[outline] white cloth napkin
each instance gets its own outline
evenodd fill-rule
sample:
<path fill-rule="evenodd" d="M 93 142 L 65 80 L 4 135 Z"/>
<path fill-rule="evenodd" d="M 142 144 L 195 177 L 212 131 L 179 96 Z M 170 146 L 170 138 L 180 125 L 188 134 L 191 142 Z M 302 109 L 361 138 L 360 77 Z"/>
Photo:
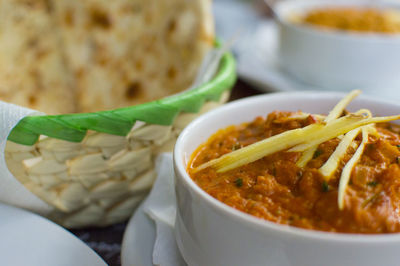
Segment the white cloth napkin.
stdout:
<path fill-rule="evenodd" d="M 153 264 L 163 266 L 185 266 L 186 264 L 180 254 L 174 236 L 174 230 L 176 211 L 176 199 L 174 189 L 174 175 L 172 157 L 172 153 L 164 153 L 159 156 L 156 163 L 156 167 L 158 175 L 156 181 L 144 206 L 144 212 L 156 223 L 156 238 L 153 251 Z"/>
<path fill-rule="evenodd" d="M 49 205 L 40 199 L 23 186 L 10 172 L 5 161 L 4 152 L 8 136 L 17 123 L 26 116 L 33 115 L 39 115 L 40 113 L 36 111 L 0 101 L 0 168 L 0 201 L 12 205 L 34 211 L 41 214 L 45 214 L 51 211 L 53 209 Z"/>

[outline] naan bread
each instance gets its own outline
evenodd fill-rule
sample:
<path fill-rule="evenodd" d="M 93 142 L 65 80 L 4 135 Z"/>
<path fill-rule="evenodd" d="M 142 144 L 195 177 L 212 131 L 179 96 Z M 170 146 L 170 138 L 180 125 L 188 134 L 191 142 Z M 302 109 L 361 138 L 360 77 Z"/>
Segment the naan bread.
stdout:
<path fill-rule="evenodd" d="M 192 82 L 204 56 L 212 47 L 214 42 L 214 28 L 211 10 L 211 0 L 16 0 L 1 0 L 0 5 L 0 99 L 39 110 L 51 114 L 97 111 L 132 105 L 164 97 L 187 88 Z"/>
<path fill-rule="evenodd" d="M 213 45 L 214 40 L 213 21 L 211 14 L 211 0 L 100 0 L 54 0 L 55 15 L 61 34 L 68 66 L 74 74 L 79 108 L 83 112 L 103 110 L 132 105 L 156 99 L 178 92 L 190 85 L 205 54 Z"/>
<path fill-rule="evenodd" d="M 0 6 L 0 99 L 9 102 L 39 110 L 48 113 L 67 113 L 76 111 L 75 104 L 75 93 L 73 89 L 71 77 L 65 67 L 59 45 L 60 40 L 53 28 L 52 18 L 50 14 L 50 7 L 46 0 L 2 0 Z"/>

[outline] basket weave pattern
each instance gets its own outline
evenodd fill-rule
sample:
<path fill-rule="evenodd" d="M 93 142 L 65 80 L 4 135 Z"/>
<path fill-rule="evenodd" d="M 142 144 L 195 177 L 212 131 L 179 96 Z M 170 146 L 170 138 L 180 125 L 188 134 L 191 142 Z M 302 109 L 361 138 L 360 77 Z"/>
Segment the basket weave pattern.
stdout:
<path fill-rule="evenodd" d="M 48 217 L 69 228 L 75 228 L 90 225 L 96 225 L 103 226 L 125 220 L 130 216 L 138 204 L 147 194 L 155 179 L 154 161 L 157 155 L 162 152 L 171 151 L 177 137 L 182 129 L 192 120 L 199 115 L 223 103 L 228 99 L 229 91 L 225 91 L 218 102 L 209 101 L 204 104 L 199 113 L 180 113 L 171 126 L 166 126 L 146 123 L 136 124 L 126 137 L 90 131 L 86 135 L 83 141 L 78 143 L 47 137 L 41 137 L 35 145 L 27 146 L 8 141 L 5 152 L 6 161 L 10 171 L 25 187 L 56 209 Z"/>

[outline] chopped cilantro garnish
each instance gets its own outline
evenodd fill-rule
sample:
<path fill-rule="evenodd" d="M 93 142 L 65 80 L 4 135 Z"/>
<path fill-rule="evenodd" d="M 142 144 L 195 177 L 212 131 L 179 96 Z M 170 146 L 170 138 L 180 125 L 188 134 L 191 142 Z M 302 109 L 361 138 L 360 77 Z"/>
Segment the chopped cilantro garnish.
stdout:
<path fill-rule="evenodd" d="M 328 192 L 329 191 L 329 187 L 328 183 L 324 180 L 322 184 L 322 191 L 324 192 Z"/>
<path fill-rule="evenodd" d="M 239 178 L 235 180 L 235 185 L 238 187 L 242 187 L 243 183 L 243 180 L 240 178 Z"/>
<path fill-rule="evenodd" d="M 277 172 L 275 167 L 274 165 L 272 172 L 273 176 L 276 176 L 277 174 Z"/>
<path fill-rule="evenodd" d="M 313 156 L 313 160 L 314 159 L 320 156 L 323 152 L 322 150 L 318 149 L 317 149 L 314 154 Z"/>
<path fill-rule="evenodd" d="M 366 144 L 368 145 L 366 146 L 368 150 L 372 150 L 375 149 L 375 144 L 371 143 L 368 143 L 370 144 Z"/>
<path fill-rule="evenodd" d="M 396 163 L 399 164 L 400 162 L 400 157 L 396 157 Z"/>
<path fill-rule="evenodd" d="M 242 148 L 242 145 L 238 142 L 236 142 L 232 147 L 232 151 L 238 150 L 238 149 Z"/>
<path fill-rule="evenodd" d="M 367 185 L 373 187 L 377 186 L 378 184 L 378 182 L 376 181 L 370 181 L 372 182 L 368 182 Z"/>

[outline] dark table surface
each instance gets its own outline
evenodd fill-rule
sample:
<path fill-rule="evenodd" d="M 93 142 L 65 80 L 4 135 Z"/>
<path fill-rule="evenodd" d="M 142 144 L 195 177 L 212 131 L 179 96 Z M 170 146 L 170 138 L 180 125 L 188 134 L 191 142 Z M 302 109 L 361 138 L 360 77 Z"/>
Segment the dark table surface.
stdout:
<path fill-rule="evenodd" d="M 87 244 L 93 249 L 110 265 L 121 265 L 120 253 L 123 235 L 127 223 L 122 223 L 111 226 L 102 228 L 91 228 L 76 230 L 70 230 L 74 234 Z M 242 81 L 238 80 L 238 81 L 232 91 L 230 101 L 263 93 L 259 91 Z"/>

